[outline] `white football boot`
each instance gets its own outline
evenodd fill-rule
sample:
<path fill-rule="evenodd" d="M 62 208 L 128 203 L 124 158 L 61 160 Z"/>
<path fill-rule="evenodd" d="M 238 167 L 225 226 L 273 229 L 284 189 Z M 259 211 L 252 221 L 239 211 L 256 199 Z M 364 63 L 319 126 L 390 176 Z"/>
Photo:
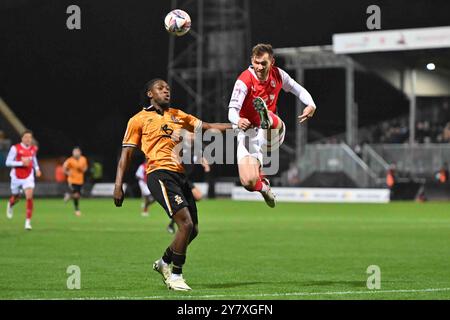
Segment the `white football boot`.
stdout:
<path fill-rule="evenodd" d="M 181 276 L 174 279 L 172 277 L 167 280 L 166 282 L 168 289 L 176 291 L 188 291 L 192 290 L 186 283 L 184 278 Z"/>
<path fill-rule="evenodd" d="M 262 180 L 265 185 L 266 183 L 266 185 L 268 189 L 265 191 L 261 191 L 261 193 L 266 203 L 269 207 L 274 208 L 276 204 L 276 198 L 274 194 L 271 189 L 269 180 L 267 178 L 263 178 Z"/>
<path fill-rule="evenodd" d="M 28 230 L 32 230 L 31 221 L 30 219 L 26 219 L 25 224 L 25 229 Z"/>
<path fill-rule="evenodd" d="M 161 274 L 165 283 L 166 283 L 168 278 L 169 280 L 171 276 L 171 271 L 170 266 L 169 264 L 163 263 L 162 259 L 157 259 L 153 264 L 153 270 Z"/>

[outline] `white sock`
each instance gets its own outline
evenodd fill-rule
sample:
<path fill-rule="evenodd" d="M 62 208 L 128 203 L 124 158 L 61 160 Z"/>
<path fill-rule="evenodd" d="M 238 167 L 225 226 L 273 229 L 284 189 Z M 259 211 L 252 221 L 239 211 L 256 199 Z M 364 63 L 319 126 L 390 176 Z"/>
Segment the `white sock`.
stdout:
<path fill-rule="evenodd" d="M 182 274 L 176 274 L 172 273 L 171 276 L 170 280 L 174 281 L 173 280 L 181 279 L 183 278 Z"/>
<path fill-rule="evenodd" d="M 31 221 L 32 220 L 27 218 L 26 221 L 26 223 L 30 223 Z"/>

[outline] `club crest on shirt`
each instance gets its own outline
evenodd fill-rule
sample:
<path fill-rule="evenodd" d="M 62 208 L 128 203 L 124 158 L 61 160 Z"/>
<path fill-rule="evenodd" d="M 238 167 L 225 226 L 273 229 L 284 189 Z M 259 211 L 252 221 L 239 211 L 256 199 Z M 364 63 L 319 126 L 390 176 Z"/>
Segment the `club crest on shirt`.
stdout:
<path fill-rule="evenodd" d="M 180 119 L 177 118 L 173 115 L 171 115 L 171 118 L 174 123 L 180 123 Z"/>
<path fill-rule="evenodd" d="M 272 79 L 270 85 L 271 83 L 271 86 L 275 88 L 276 87 L 276 83 L 275 80 Z"/>

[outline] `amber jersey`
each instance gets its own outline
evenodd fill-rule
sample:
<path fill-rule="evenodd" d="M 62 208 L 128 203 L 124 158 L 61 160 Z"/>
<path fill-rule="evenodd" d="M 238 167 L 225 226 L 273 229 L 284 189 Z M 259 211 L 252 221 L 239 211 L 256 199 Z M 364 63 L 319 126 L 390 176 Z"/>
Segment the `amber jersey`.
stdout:
<path fill-rule="evenodd" d="M 84 184 L 84 174 L 88 167 L 88 163 L 86 158 L 84 156 L 80 156 L 80 158 L 76 159 L 75 157 L 71 157 L 66 160 L 63 165 L 65 169 L 69 171 L 68 178 L 67 180 L 69 184 L 81 185 Z"/>
<path fill-rule="evenodd" d="M 159 169 L 163 169 L 176 172 L 185 172 L 179 154 L 181 149 L 179 145 L 180 141 L 175 137 L 184 129 L 191 132 L 196 132 L 202 129 L 202 121 L 193 116 L 175 108 L 170 108 L 160 113 L 152 106 L 144 109 L 135 115 L 129 120 L 122 145 L 126 147 L 128 146 L 140 148 L 146 156 L 147 162 L 147 174 Z"/>

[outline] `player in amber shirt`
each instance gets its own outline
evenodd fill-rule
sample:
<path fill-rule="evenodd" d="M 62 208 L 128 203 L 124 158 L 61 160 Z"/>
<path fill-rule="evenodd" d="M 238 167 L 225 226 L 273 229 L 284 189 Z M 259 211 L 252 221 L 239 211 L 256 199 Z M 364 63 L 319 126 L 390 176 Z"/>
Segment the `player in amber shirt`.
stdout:
<path fill-rule="evenodd" d="M 178 227 L 174 240 L 166 250 L 162 258 L 155 261 L 153 268 L 163 276 L 164 281 L 169 289 L 186 291 L 191 289 L 186 283 L 182 275 L 182 270 L 186 257 L 186 252 L 188 245 L 198 234 L 198 221 L 196 204 L 182 165 L 181 160 L 177 155 L 177 147 L 181 140 L 179 132 L 183 129 L 192 132 L 210 129 L 217 129 L 223 131 L 231 128 L 231 124 L 219 123 L 214 124 L 203 122 L 195 117 L 177 109 L 169 107 L 170 103 L 170 88 L 164 80 L 154 79 L 147 83 L 145 87 L 146 107 L 129 120 L 122 146 L 122 153 L 118 164 L 115 184 L 114 197 L 115 206 L 121 207 L 125 195 L 122 188 L 124 175 L 129 166 L 134 148 L 140 148 L 144 153 L 147 160 L 147 182 L 152 195 L 165 210 L 170 218 L 174 220 Z M 172 270 L 169 268 L 172 263 Z"/>
<path fill-rule="evenodd" d="M 81 195 L 81 190 L 84 183 L 84 175 L 88 168 L 88 163 L 86 158 L 82 154 L 82 150 L 78 147 L 74 147 L 72 151 L 72 157 L 68 158 L 63 164 L 64 170 L 68 178 L 67 180 L 71 193 L 69 197 L 73 199 L 75 209 L 75 213 L 78 217 L 82 214 L 79 208 L 79 202 Z"/>

